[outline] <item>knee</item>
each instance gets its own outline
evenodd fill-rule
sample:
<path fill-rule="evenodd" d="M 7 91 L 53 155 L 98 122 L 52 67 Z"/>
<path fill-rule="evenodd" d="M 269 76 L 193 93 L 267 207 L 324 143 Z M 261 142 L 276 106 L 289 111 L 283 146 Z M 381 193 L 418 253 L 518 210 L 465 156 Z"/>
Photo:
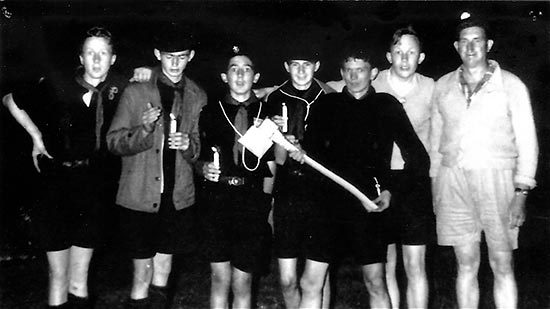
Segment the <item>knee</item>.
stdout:
<path fill-rule="evenodd" d="M 367 289 L 371 294 L 377 294 L 386 293 L 386 287 L 384 278 L 381 276 L 372 276 L 370 277 L 364 276 L 364 282 Z"/>
<path fill-rule="evenodd" d="M 68 271 L 67 269 L 50 267 L 49 270 L 49 277 L 51 282 L 57 284 L 57 285 L 64 284 L 68 284 L 69 278 Z"/>
<path fill-rule="evenodd" d="M 211 282 L 213 289 L 215 289 L 226 288 L 230 286 L 231 280 L 230 276 L 225 275 L 221 273 L 213 272 L 212 271 L 211 278 Z"/>
<path fill-rule="evenodd" d="M 404 262 L 404 267 L 408 278 L 417 278 L 425 276 L 425 265 L 423 260 L 421 259 L 418 260 L 414 259 L 405 259 Z"/>
<path fill-rule="evenodd" d="M 293 290 L 297 288 L 297 279 L 295 275 L 282 275 L 280 278 L 280 284 L 283 291 L 284 292 Z"/>
<path fill-rule="evenodd" d="M 234 280 L 233 283 L 232 290 L 234 295 L 239 296 L 248 296 L 251 292 L 252 279 L 251 277 L 247 277 L 245 278 L 241 278 L 238 280 Z"/>
<path fill-rule="evenodd" d="M 300 286 L 304 294 L 305 293 L 309 294 L 316 293 L 321 293 L 322 288 L 323 284 L 322 280 L 316 280 L 316 279 L 305 276 L 303 276 L 300 281 Z"/>
<path fill-rule="evenodd" d="M 159 260 L 155 260 L 154 265 L 154 272 L 158 274 L 162 274 L 167 275 L 171 272 L 172 260 L 170 259 L 163 259 Z"/>
<path fill-rule="evenodd" d="M 514 269 L 513 271 L 512 261 L 508 260 L 490 258 L 489 260 L 491 268 L 495 277 L 496 278 L 508 276 L 512 274 L 513 274 Z"/>

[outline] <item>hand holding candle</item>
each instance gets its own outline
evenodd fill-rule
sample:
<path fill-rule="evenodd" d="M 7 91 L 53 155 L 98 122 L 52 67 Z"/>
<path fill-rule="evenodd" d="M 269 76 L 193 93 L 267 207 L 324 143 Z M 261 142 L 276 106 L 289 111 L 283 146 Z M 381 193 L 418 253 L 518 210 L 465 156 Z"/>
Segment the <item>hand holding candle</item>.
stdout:
<path fill-rule="evenodd" d="M 282 103 L 282 117 L 284 122 L 282 127 L 281 130 L 284 133 L 288 132 L 288 109 L 285 103 Z"/>
<path fill-rule="evenodd" d="M 178 129 L 176 116 L 170 112 L 170 125 L 169 136 L 168 140 L 170 149 L 183 150 L 187 150 L 190 144 L 189 135 L 181 132 L 177 132 Z"/>

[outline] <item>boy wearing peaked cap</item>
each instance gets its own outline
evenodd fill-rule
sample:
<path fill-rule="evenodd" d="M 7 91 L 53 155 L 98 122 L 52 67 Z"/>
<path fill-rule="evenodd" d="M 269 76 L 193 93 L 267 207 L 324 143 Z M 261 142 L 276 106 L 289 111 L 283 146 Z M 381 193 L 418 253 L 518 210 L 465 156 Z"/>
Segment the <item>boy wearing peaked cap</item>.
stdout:
<path fill-rule="evenodd" d="M 149 82 L 131 84 L 124 92 L 107 136 L 109 149 L 114 153 L 122 156 L 122 170 L 117 198 L 120 214 L 120 227 L 124 246 L 133 259 L 134 271 L 129 307 L 137 308 L 150 306 L 153 300 L 155 306 L 165 307 L 167 302 L 166 288 L 172 262 L 172 256 L 182 238 L 190 239 L 192 222 L 191 209 L 195 202 L 195 191 L 193 179 L 193 165 L 200 151 L 198 124 L 199 114 L 206 101 L 206 94 L 198 85 L 184 75 L 184 71 L 194 56 L 194 37 L 180 27 L 172 24 L 162 29 L 155 39 L 154 55 L 160 61 L 160 66 L 153 69 Z"/>

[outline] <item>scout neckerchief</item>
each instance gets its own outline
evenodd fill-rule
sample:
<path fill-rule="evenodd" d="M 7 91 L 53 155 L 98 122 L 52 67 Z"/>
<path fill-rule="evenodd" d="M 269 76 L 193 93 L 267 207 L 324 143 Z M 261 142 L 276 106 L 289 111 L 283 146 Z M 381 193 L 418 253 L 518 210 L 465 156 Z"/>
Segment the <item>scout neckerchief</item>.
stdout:
<path fill-rule="evenodd" d="M 488 69 L 485 73 L 482 79 L 477 83 L 476 87 L 472 90 L 466 81 L 464 77 L 464 70 L 462 66 L 459 69 L 459 81 L 462 89 L 467 99 L 467 108 L 469 108 L 471 103 L 471 97 L 475 94 L 489 81 L 493 74 L 497 66 L 493 63 L 489 62 Z"/>
<path fill-rule="evenodd" d="M 75 77 L 77 83 L 86 89 L 92 92 L 96 97 L 96 114 L 95 139 L 96 137 L 95 149 L 98 150 L 100 149 L 101 141 L 101 129 L 103 125 L 104 120 L 102 98 L 103 91 L 107 88 L 108 83 L 104 82 L 98 84 L 99 88 L 97 88 L 85 81 L 81 75 Z"/>
<path fill-rule="evenodd" d="M 239 146 L 240 144 L 238 141 L 246 132 L 249 128 L 247 107 L 252 103 L 258 100 L 254 93 L 251 93 L 251 95 L 246 101 L 242 102 L 236 101 L 228 94 L 224 100 L 231 105 L 239 106 L 237 113 L 233 122 L 231 122 L 226 113 L 222 103 L 218 101 L 221 109 L 227 121 L 232 128 L 235 132 L 235 138 L 233 148 L 233 156 L 235 165 L 238 166 L 239 152 L 241 152 L 243 165 L 247 170 L 252 171 L 256 170 L 258 168 L 260 161 L 259 157 L 257 163 L 254 168 L 250 168 L 246 165 L 245 158 L 245 151 L 244 146 Z M 262 102 L 260 101 L 260 106 L 256 118 L 260 119 L 259 118 L 262 107 Z"/>

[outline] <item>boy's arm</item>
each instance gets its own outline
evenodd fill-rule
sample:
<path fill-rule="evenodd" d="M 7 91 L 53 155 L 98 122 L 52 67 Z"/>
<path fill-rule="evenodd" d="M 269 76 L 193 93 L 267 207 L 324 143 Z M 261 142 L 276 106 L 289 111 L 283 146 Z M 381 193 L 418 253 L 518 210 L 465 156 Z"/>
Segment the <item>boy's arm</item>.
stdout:
<path fill-rule="evenodd" d="M 124 92 L 121 98 L 107 135 L 107 143 L 109 150 L 115 154 L 124 156 L 137 154 L 153 147 L 154 143 L 154 130 L 157 125 L 155 121 L 158 119 L 158 115 L 153 114 L 154 108 L 150 107 L 150 103 L 144 104 L 141 100 L 137 99 L 137 94 L 132 92 L 128 87 Z M 147 109 L 141 106 L 142 105 L 147 106 Z"/>
<path fill-rule="evenodd" d="M 40 172 L 38 161 L 38 156 L 42 154 L 48 157 L 48 158 L 52 158 L 50 154 L 47 151 L 43 143 L 42 134 L 38 128 L 27 113 L 23 110 L 19 108 L 13 98 L 12 92 L 3 97 L 3 103 L 6 108 L 10 111 L 10 113 L 19 124 L 25 129 L 32 139 L 33 143 L 32 157 L 34 165 L 38 172 Z"/>

